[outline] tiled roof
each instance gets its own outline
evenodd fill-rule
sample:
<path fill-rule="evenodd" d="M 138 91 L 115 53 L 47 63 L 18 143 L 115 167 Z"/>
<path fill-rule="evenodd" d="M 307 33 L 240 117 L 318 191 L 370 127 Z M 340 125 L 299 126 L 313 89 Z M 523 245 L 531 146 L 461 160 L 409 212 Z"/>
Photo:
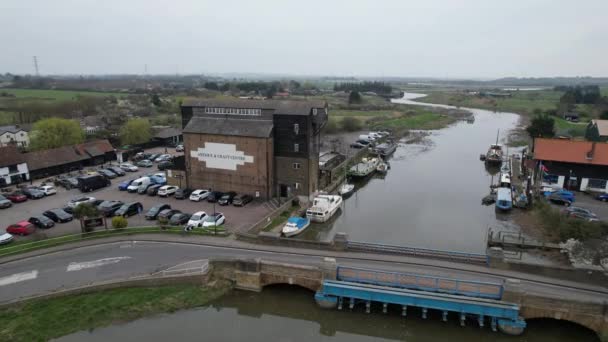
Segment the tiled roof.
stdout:
<path fill-rule="evenodd" d="M 600 136 L 608 136 L 608 120 L 592 120 L 592 123 L 596 125 L 597 125 L 598 131 Z"/>
<path fill-rule="evenodd" d="M 600 165 L 608 165 L 608 143 L 595 143 L 587 141 L 576 141 L 564 139 L 556 139 L 536 138 L 534 144 L 534 159 L 538 160 L 564 162 L 583 164 Z"/>
<path fill-rule="evenodd" d="M 184 129 L 184 133 L 220 134 L 225 135 L 256 137 L 269 137 L 272 131 L 273 123 L 271 120 L 259 120 L 237 119 L 198 117 L 194 116 Z"/>
<path fill-rule="evenodd" d="M 185 107 L 208 107 L 231 108 L 264 109 L 273 110 L 275 114 L 308 115 L 311 113 L 312 108 L 326 108 L 326 102 L 319 100 L 292 101 L 280 100 L 261 100 L 239 99 L 234 99 L 204 99 L 200 100 L 194 99 L 186 99 L 181 105 Z"/>
<path fill-rule="evenodd" d="M 20 126 L 14 125 L 7 125 L 5 126 L 0 126 L 0 135 L 5 133 L 8 132 L 13 133 L 17 133 L 21 131 L 29 132 L 31 127 L 29 126 L 31 125 L 18 125 Z"/>
<path fill-rule="evenodd" d="M 51 149 L 31 152 L 24 155 L 30 170 L 37 170 L 86 160 L 92 157 L 97 157 L 109 152 L 113 152 L 114 149 L 108 140 L 96 140 L 93 141 L 71 146 L 67 146 Z"/>
<path fill-rule="evenodd" d="M 23 153 L 22 153 L 14 146 L 9 145 L 5 147 L 0 147 L 0 167 L 5 167 L 20 164 L 25 162 L 25 158 Z"/>

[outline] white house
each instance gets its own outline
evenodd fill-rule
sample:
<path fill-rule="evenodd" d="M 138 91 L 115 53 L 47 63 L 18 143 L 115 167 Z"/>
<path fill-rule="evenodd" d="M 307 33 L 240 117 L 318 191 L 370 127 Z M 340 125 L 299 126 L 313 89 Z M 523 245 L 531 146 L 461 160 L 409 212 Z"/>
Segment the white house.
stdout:
<path fill-rule="evenodd" d="M 24 127 L 17 125 L 10 125 L 6 126 L 0 126 L 0 147 L 7 146 L 11 144 L 14 144 L 19 147 L 27 147 L 30 141 L 28 129 Z"/>
<path fill-rule="evenodd" d="M 0 187 L 8 185 L 12 185 L 27 181 L 30 179 L 28 167 L 24 155 L 14 146 L 7 146 L 5 147 L 0 147 L 0 154 L 3 158 L 0 158 Z"/>

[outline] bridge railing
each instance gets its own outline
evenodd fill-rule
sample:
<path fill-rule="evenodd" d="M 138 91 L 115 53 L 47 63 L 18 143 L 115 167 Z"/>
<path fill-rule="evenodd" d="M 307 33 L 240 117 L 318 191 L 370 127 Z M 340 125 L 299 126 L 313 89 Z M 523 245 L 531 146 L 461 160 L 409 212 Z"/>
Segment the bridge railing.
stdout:
<path fill-rule="evenodd" d="M 501 299 L 503 292 L 503 285 L 499 283 L 482 282 L 415 274 L 374 270 L 362 268 L 358 268 L 339 266 L 337 270 L 337 280 L 383 286 L 402 288 L 459 295 L 482 298 L 495 299 Z"/>
<path fill-rule="evenodd" d="M 348 241 L 347 248 L 349 250 L 363 252 L 380 253 L 391 254 L 408 255 L 420 257 L 426 257 L 460 262 L 489 265 L 488 255 L 484 254 L 466 253 L 462 252 L 446 251 L 430 249 L 413 247 L 382 244 L 378 244 L 354 241 Z"/>

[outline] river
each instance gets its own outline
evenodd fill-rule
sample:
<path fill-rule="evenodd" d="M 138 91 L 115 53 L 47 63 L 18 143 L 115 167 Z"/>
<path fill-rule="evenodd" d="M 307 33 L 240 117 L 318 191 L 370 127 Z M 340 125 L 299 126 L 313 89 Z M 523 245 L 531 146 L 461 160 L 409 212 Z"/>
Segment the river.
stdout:
<path fill-rule="evenodd" d="M 442 322 L 438 313 L 430 313 L 427 320 L 420 319 L 420 312 L 409 310 L 407 318 L 401 317 L 398 312 L 381 313 L 381 308 L 375 306 L 371 314 L 366 314 L 362 307 L 344 311 L 320 309 L 315 303 L 312 292 L 298 287 L 280 286 L 266 288 L 260 293 L 235 291 L 231 294 L 212 302 L 209 306 L 138 320 L 133 322 L 76 333 L 57 339 L 56 342 L 105 342 L 140 341 L 155 342 L 178 341 L 246 341 L 251 342 L 290 341 L 296 342 L 325 341 L 341 342 L 376 341 L 407 341 L 411 342 L 426 341 L 438 342 L 449 341 L 490 342 L 544 342 L 597 341 L 596 334 L 576 325 L 555 321 L 530 321 L 523 336 L 515 337 L 492 331 L 489 327 L 479 328 L 475 321 L 469 320 L 466 327 L 460 327 L 458 320 L 454 315 L 446 323 Z"/>
<path fill-rule="evenodd" d="M 507 137 L 507 133 L 518 124 L 518 114 L 494 112 L 486 110 L 465 108 L 475 115 L 474 124 L 460 121 L 444 129 L 431 131 L 429 136 L 414 143 L 400 143 L 398 149 L 390 160 L 391 168 L 386 176 L 381 178 L 375 177 L 358 183 L 356 193 L 346 200 L 339 214 L 327 224 L 313 224 L 301 237 L 308 239 L 329 240 L 337 232 L 347 232 L 351 240 L 484 254 L 486 246 L 486 235 L 488 226 L 514 230 L 508 216 L 495 213 L 494 206 L 481 206 L 481 198 L 488 194 L 491 177 L 479 158 L 496 139 L 499 129 L 501 140 Z M 416 102 L 411 99 L 425 95 L 406 93 L 403 99 L 392 100 L 396 103 L 454 108 L 446 105 L 433 105 Z"/>

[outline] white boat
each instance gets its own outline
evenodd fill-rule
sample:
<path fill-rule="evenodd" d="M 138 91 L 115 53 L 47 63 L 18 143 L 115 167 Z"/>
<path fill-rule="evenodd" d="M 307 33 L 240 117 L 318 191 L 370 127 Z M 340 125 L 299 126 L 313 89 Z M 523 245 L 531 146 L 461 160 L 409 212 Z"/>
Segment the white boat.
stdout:
<path fill-rule="evenodd" d="M 379 163 L 380 162 L 378 158 L 363 158 L 360 162 L 354 165 L 350 168 L 348 172 L 348 176 L 354 177 L 358 177 L 362 178 L 367 176 L 374 172 Z"/>
<path fill-rule="evenodd" d="M 301 233 L 310 225 L 310 221 L 308 218 L 294 217 L 290 217 L 285 225 L 282 230 L 282 234 L 286 237 L 289 237 L 297 235 Z"/>
<path fill-rule="evenodd" d="M 389 167 L 387 163 L 381 162 L 381 164 L 380 162 L 376 168 L 376 171 L 383 174 L 387 172 Z"/>
<path fill-rule="evenodd" d="M 305 216 L 314 222 L 326 222 L 335 214 L 339 207 L 342 202 L 342 197 L 338 195 L 319 195 L 313 199 L 313 204 L 307 211 Z"/>
<path fill-rule="evenodd" d="M 512 206 L 512 194 L 510 189 L 508 188 L 499 188 L 497 191 L 496 208 L 503 211 L 507 211 L 511 210 Z"/>
<path fill-rule="evenodd" d="M 353 184 L 345 183 L 339 188 L 338 192 L 341 196 L 345 196 L 351 194 L 354 190 L 355 186 Z"/>

